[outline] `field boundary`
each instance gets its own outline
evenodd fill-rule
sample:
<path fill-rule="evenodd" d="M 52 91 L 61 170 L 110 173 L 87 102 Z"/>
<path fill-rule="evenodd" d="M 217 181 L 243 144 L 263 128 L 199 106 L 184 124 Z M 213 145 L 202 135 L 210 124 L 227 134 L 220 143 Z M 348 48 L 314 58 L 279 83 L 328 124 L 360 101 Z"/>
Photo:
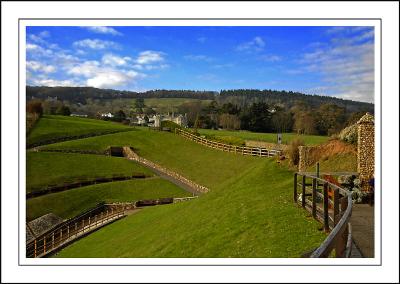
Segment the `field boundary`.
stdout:
<path fill-rule="evenodd" d="M 62 142 L 83 139 L 93 137 L 119 133 L 124 132 L 134 131 L 135 130 L 133 127 L 132 129 L 112 130 L 106 130 L 102 132 L 95 133 L 91 133 L 79 135 L 66 136 L 58 137 L 59 138 L 46 139 L 42 141 L 38 142 L 30 143 L 27 140 L 26 146 L 27 150 L 35 147 L 47 145 Z"/>
<path fill-rule="evenodd" d="M 28 199 L 48 194 L 53 193 L 60 192 L 76 188 L 84 187 L 86 186 L 105 183 L 121 181 L 129 180 L 134 179 L 143 179 L 152 177 L 148 176 L 142 173 L 136 173 L 138 174 L 126 175 L 118 175 L 116 174 L 111 177 L 98 177 L 91 179 L 80 178 L 76 178 L 76 181 L 72 182 L 64 182 L 63 184 L 55 185 L 49 185 L 44 187 L 43 189 L 26 193 L 26 198 Z"/>
<path fill-rule="evenodd" d="M 125 146 L 123 148 L 123 154 L 127 159 L 136 161 L 141 164 L 155 171 L 160 174 L 163 174 L 180 183 L 190 188 L 195 192 L 200 193 L 206 193 L 211 190 L 206 187 L 198 184 L 179 174 L 155 163 L 142 157 L 135 153 L 131 147 Z"/>
<path fill-rule="evenodd" d="M 175 128 L 175 133 L 185 138 L 200 144 L 211 148 L 220 150 L 225 152 L 229 152 L 237 154 L 254 156 L 263 157 L 272 157 L 283 154 L 281 150 L 272 150 L 265 148 L 260 147 L 244 146 L 240 146 L 232 145 L 214 141 L 204 138 L 195 135 L 187 131 L 177 128 Z"/>

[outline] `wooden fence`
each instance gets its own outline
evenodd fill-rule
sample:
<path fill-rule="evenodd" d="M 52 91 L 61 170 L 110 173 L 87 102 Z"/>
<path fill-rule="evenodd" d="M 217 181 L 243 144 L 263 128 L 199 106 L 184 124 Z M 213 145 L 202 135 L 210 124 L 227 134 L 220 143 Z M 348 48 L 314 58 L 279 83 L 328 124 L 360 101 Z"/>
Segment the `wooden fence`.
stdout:
<path fill-rule="evenodd" d="M 197 136 L 187 131 L 176 128 L 175 133 L 200 144 L 211 148 L 221 150 L 227 152 L 231 152 L 236 154 L 256 156 L 263 157 L 271 157 L 282 154 L 282 150 L 272 150 L 264 148 L 257 147 L 241 146 L 231 145 L 211 140 Z"/>
<path fill-rule="evenodd" d="M 324 241 L 311 255 L 312 258 L 329 257 L 332 251 L 335 250 L 335 257 L 349 257 L 352 249 L 351 225 L 349 222 L 352 211 L 352 201 L 351 192 L 315 176 L 299 173 L 294 173 L 294 190 L 293 197 L 295 202 L 301 204 L 302 207 L 310 212 L 314 218 L 323 224 L 325 232 L 330 232 L 328 236 Z"/>
<path fill-rule="evenodd" d="M 103 204 L 80 215 L 64 222 L 45 232 L 30 241 L 26 245 L 26 257 L 29 258 L 43 257 L 63 247 L 69 243 L 101 227 L 125 216 L 125 212 L 123 208 L 114 210 L 113 208 L 108 209 L 108 207 Z"/>

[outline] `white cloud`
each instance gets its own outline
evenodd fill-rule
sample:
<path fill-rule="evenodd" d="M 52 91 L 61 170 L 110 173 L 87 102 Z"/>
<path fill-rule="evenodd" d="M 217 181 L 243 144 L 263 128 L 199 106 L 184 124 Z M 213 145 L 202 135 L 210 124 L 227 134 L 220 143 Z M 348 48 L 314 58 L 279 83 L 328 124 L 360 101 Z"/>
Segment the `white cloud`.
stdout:
<path fill-rule="evenodd" d="M 94 76 L 99 72 L 101 71 L 100 64 L 98 61 L 84 61 L 86 62 L 79 63 L 75 65 L 67 71 L 68 74 L 82 76 L 87 77 Z"/>
<path fill-rule="evenodd" d="M 251 41 L 245 42 L 237 46 L 236 49 L 238 51 L 257 52 L 263 50 L 265 46 L 265 42 L 264 41 L 261 37 L 257 36 L 258 37 L 254 37 Z"/>
<path fill-rule="evenodd" d="M 130 60 L 131 62 L 131 58 L 126 56 L 127 57 L 121 57 L 117 55 L 111 54 L 105 54 L 102 58 L 103 65 L 104 64 L 112 66 L 121 66 L 126 65 Z"/>
<path fill-rule="evenodd" d="M 50 87 L 65 86 L 71 87 L 75 86 L 79 86 L 79 84 L 78 84 L 72 80 L 59 80 L 47 78 L 43 78 L 45 79 L 37 79 L 32 81 L 32 84 L 38 86 L 46 86 Z"/>
<path fill-rule="evenodd" d="M 88 48 L 98 50 L 113 48 L 119 48 L 119 45 L 116 43 L 112 41 L 101 40 L 97 39 L 86 39 L 78 41 L 77 41 L 73 43 L 73 46 L 77 48 Z"/>
<path fill-rule="evenodd" d="M 108 34 L 121 36 L 122 34 L 113 28 L 104 26 L 89 26 L 87 27 L 83 27 L 90 31 L 95 32 L 93 33 Z"/>
<path fill-rule="evenodd" d="M 105 66 L 101 65 L 99 61 L 85 61 L 75 65 L 67 71 L 67 74 L 78 76 L 86 78 L 86 85 L 99 88 L 111 88 L 124 86 L 128 84 L 133 83 L 138 79 L 145 77 L 145 75 L 136 71 L 132 70 L 115 69 L 116 66 Z"/>
<path fill-rule="evenodd" d="M 53 51 L 49 49 L 44 48 L 36 44 L 31 43 L 27 43 L 26 46 L 26 52 L 33 56 L 51 56 L 53 55 Z"/>
<path fill-rule="evenodd" d="M 56 71 L 56 70 L 55 66 L 43 64 L 37 61 L 27 61 L 26 63 L 27 69 L 37 72 L 50 73 L 52 73 Z"/>
<path fill-rule="evenodd" d="M 334 96 L 349 99 L 368 102 L 374 102 L 374 51 L 373 34 L 371 34 L 371 29 L 364 27 L 354 27 L 349 30 L 345 27 L 336 27 L 329 30 L 329 34 L 334 34 L 330 44 L 325 46 L 318 45 L 312 52 L 305 53 L 299 61 L 302 67 L 298 69 L 298 73 L 313 72 L 321 74 L 327 87 L 323 91 Z"/>
<path fill-rule="evenodd" d="M 139 73 L 134 71 L 120 72 L 113 70 L 115 71 L 111 71 L 99 73 L 94 76 L 94 77 L 87 80 L 87 84 L 88 86 L 92 86 L 98 88 L 110 88 L 122 86 L 126 85 L 130 82 L 136 78 L 140 77 Z"/>
<path fill-rule="evenodd" d="M 138 57 L 135 61 L 139 64 L 148 64 L 153 63 L 160 62 L 164 61 L 164 56 L 163 58 L 164 53 L 163 52 L 155 51 L 151 51 L 150 50 L 146 51 L 140 52 Z"/>

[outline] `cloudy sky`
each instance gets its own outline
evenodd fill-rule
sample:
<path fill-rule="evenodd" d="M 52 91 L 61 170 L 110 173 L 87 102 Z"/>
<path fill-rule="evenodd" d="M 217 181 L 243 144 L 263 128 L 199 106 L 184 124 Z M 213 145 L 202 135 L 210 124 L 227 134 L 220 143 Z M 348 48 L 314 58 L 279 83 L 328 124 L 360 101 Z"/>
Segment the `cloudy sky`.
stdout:
<path fill-rule="evenodd" d="M 248 88 L 300 91 L 309 94 L 326 95 L 366 102 L 374 102 L 374 27 L 106 27 L 102 26 L 90 27 L 45 27 L 27 27 L 26 47 L 27 57 L 27 84 L 42 86 L 87 86 L 125 90 L 178 89 L 212 90 Z"/>

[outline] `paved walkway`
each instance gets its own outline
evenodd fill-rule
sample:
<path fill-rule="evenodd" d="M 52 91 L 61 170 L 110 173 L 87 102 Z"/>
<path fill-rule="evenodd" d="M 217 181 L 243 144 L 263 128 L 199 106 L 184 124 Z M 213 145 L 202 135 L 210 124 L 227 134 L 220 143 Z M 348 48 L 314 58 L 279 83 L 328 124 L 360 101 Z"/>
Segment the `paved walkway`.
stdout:
<path fill-rule="evenodd" d="M 374 258 L 374 207 L 367 204 L 353 204 L 352 216 L 350 222 L 352 226 L 353 235 L 353 239 L 356 245 L 361 252 L 362 256 L 368 258 Z"/>

